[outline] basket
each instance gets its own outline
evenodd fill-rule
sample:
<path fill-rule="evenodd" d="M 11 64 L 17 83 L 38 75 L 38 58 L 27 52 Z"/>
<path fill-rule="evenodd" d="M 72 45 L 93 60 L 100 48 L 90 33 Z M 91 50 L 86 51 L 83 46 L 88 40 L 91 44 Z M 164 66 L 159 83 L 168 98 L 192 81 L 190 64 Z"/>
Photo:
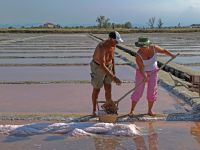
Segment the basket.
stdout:
<path fill-rule="evenodd" d="M 107 114 L 103 115 L 99 115 L 99 120 L 100 122 L 111 123 L 115 123 L 117 120 L 117 116 L 119 115 L 115 114 Z"/>
<path fill-rule="evenodd" d="M 115 114 L 108 114 L 105 110 L 101 109 L 101 106 L 99 109 L 99 104 L 102 103 L 103 103 L 104 105 L 105 101 L 98 101 L 98 117 L 100 122 L 111 123 L 115 123 L 117 120 L 117 116 L 119 115 Z"/>

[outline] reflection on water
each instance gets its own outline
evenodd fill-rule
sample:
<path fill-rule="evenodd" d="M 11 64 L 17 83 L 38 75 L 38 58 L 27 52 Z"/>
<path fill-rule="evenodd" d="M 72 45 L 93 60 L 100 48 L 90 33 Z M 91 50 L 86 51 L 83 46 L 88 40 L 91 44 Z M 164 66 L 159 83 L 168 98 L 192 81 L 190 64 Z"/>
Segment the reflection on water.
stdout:
<path fill-rule="evenodd" d="M 158 144 L 158 135 L 154 127 L 155 122 L 148 122 L 147 125 L 147 133 L 139 135 L 138 135 L 131 140 L 130 140 L 127 138 L 106 137 L 102 138 L 102 136 L 95 137 L 94 140 L 96 150 L 100 150 L 104 149 L 107 150 L 124 149 L 129 149 L 146 150 L 157 150 L 159 149 Z"/>
<path fill-rule="evenodd" d="M 0 141 L 1 149 L 9 150 L 13 149 L 17 150 L 21 150 L 21 148 L 28 149 L 35 147 L 35 145 L 39 145 L 42 150 L 56 149 L 63 150 L 79 150 L 77 149 L 86 150 L 199 150 L 200 144 L 200 122 L 165 122 L 156 121 L 152 122 L 134 122 L 139 127 L 141 131 L 141 135 L 131 137 L 117 136 L 99 134 L 95 136 L 68 137 L 64 134 L 53 135 L 49 134 L 45 134 L 25 137 L 15 137 L 13 136 L 9 137 L 5 135 L 4 136 L 0 135 Z"/>
<path fill-rule="evenodd" d="M 114 150 L 120 147 L 120 140 L 118 140 L 114 138 L 101 138 L 95 137 L 94 140 L 96 150 Z"/>
<path fill-rule="evenodd" d="M 200 123 L 198 122 L 192 123 L 194 122 L 177 122 L 179 123 L 171 122 L 173 123 L 165 122 L 142 122 L 137 125 L 143 127 L 141 128 L 142 134 L 132 138 L 132 140 L 128 139 L 118 138 L 98 138 L 98 141 L 95 141 L 96 150 L 97 149 L 107 149 L 111 150 L 120 149 L 126 149 L 130 150 L 134 149 L 139 150 L 157 150 L 161 149 L 166 150 L 172 149 L 181 150 L 183 149 L 188 150 L 197 150 L 199 149 L 200 139 Z M 191 129 L 191 134 L 190 132 Z"/>
<path fill-rule="evenodd" d="M 154 124 L 153 122 L 149 122 L 148 125 L 148 132 L 147 130 L 148 134 L 147 132 L 148 137 L 147 140 L 148 140 L 146 145 L 145 141 L 144 136 L 139 136 L 139 135 L 135 138 L 134 139 L 134 140 L 137 150 L 158 150 L 158 136 L 154 128 L 153 124 Z"/>
<path fill-rule="evenodd" d="M 194 137 L 198 142 L 200 145 L 200 122 L 195 122 L 193 126 L 191 128 L 191 134 L 195 136 Z"/>

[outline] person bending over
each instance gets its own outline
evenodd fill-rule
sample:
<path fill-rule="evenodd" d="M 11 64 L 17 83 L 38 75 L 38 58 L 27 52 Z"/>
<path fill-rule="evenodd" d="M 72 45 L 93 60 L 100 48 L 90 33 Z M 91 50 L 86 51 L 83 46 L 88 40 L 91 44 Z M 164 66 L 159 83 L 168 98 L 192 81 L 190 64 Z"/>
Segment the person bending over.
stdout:
<path fill-rule="evenodd" d="M 136 69 L 135 84 L 136 88 L 138 86 L 135 91 L 134 90 L 131 97 L 132 101 L 132 104 L 131 109 L 129 114 L 130 116 L 134 115 L 134 110 L 137 103 L 140 99 L 142 97 L 145 86 L 145 83 L 147 83 L 147 94 L 148 106 L 148 110 L 147 114 L 155 117 L 155 113 L 152 112 L 152 109 L 153 105 L 157 98 L 157 86 L 158 74 L 157 69 L 158 71 L 157 60 L 157 53 L 161 53 L 171 57 L 174 58 L 177 56 L 173 54 L 169 51 L 157 45 L 151 43 L 149 39 L 146 37 L 139 37 L 137 42 L 135 42 L 135 46 L 139 47 L 139 49 L 136 54 L 136 63 L 137 65 Z"/>
<path fill-rule="evenodd" d="M 112 101 L 111 89 L 112 91 L 111 84 L 113 80 L 117 85 L 121 85 L 121 81 L 115 74 L 115 63 L 114 58 L 115 48 L 118 43 L 123 41 L 120 35 L 117 31 L 113 31 L 115 32 L 110 32 L 109 35 L 108 39 L 99 43 L 96 48 L 94 52 L 92 61 L 90 62 L 91 74 L 91 83 L 93 87 L 92 96 L 92 100 L 93 106 L 92 115 L 96 115 L 97 101 L 100 90 L 104 85 L 106 103 L 107 102 Z"/>

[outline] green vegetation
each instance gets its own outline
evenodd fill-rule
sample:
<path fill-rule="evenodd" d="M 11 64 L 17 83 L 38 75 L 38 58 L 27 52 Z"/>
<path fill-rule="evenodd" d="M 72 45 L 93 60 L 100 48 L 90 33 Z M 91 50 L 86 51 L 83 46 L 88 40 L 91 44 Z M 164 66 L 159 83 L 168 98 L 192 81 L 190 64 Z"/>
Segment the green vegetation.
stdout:
<path fill-rule="evenodd" d="M 110 23 L 110 21 L 109 23 L 110 19 L 104 16 L 101 16 L 97 17 L 96 23 L 97 22 L 98 23 L 97 27 L 101 29 L 102 28 L 108 29 L 109 28 L 115 29 L 116 28 L 122 28 L 129 29 L 133 28 L 131 22 L 127 21 L 129 22 L 126 22 L 123 24 Z"/>
<path fill-rule="evenodd" d="M 13 29 L 8 29 L 2 28 L 1 30 L 0 28 L 0 33 L 89 33 L 98 34 L 102 34 L 106 33 L 106 34 L 111 31 L 113 31 L 113 29 L 110 28 L 108 29 L 103 28 L 99 29 L 95 28 L 97 29 L 78 28 L 74 29 L 75 28 L 63 28 L 55 29 L 37 28 L 29 28 L 17 29 L 11 28 Z M 173 33 L 177 33 L 194 32 L 200 32 L 200 28 L 169 28 L 155 29 L 157 28 L 151 29 L 142 29 L 136 28 L 132 29 L 120 28 L 115 28 L 114 30 L 116 30 L 121 33 L 156 33 L 154 32 L 162 33 L 166 32 Z"/>
<path fill-rule="evenodd" d="M 95 34 L 102 33 L 107 33 L 111 31 L 116 30 L 120 32 L 121 33 L 150 33 L 161 32 L 159 33 L 166 32 L 172 33 L 193 32 L 200 32 L 200 25 L 198 24 L 194 24 L 188 27 L 182 27 L 180 23 L 180 21 L 177 26 L 171 27 L 166 27 L 162 26 L 165 25 L 160 17 L 157 21 L 155 16 L 150 18 L 149 19 L 147 23 L 147 27 L 134 27 L 130 21 L 128 21 L 123 24 L 119 24 L 110 22 L 110 19 L 105 16 L 98 16 L 96 19 L 97 25 L 91 26 L 79 26 L 67 27 L 69 26 L 62 27 L 61 25 L 57 24 L 50 23 L 46 23 L 37 27 L 31 27 L 27 28 L 23 26 L 20 28 L 15 28 L 11 26 L 7 28 L 0 28 L 0 33 L 91 33 Z"/>

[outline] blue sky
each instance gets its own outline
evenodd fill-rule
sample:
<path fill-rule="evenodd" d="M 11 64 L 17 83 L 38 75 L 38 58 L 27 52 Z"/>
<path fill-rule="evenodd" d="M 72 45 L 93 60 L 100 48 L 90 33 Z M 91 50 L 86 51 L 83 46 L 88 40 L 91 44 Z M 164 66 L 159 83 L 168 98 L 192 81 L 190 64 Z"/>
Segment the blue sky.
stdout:
<path fill-rule="evenodd" d="M 102 15 L 108 17 L 110 20 L 110 22 L 119 23 L 124 23 L 129 21 L 135 26 L 147 27 L 148 19 L 155 16 L 157 20 L 161 18 L 165 26 L 176 26 L 179 22 L 183 25 L 189 25 L 197 23 L 200 24 L 200 0 L 0 0 L 0 26 L 5 25 L 36 25 L 43 24 L 47 22 L 50 22 L 64 26 L 83 25 L 96 25 L 96 17 Z"/>

